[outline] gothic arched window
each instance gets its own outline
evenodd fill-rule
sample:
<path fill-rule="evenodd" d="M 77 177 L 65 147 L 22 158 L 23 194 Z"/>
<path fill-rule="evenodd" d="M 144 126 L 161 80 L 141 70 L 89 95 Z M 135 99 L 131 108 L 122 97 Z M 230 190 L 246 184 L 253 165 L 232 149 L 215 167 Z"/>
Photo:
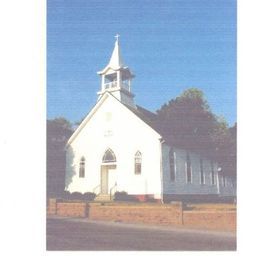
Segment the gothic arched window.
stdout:
<path fill-rule="evenodd" d="M 103 163 L 116 162 L 116 157 L 113 151 L 109 148 L 110 149 L 107 149 L 102 159 L 102 161 Z"/>
<path fill-rule="evenodd" d="M 203 159 L 201 157 L 200 159 L 200 182 L 201 184 L 205 184 L 205 180 L 204 169 Z"/>
<path fill-rule="evenodd" d="M 172 148 L 171 148 L 169 152 L 169 157 L 170 173 L 170 177 L 171 181 L 175 181 L 176 177 L 176 162 L 175 157 L 176 155 Z"/>
<path fill-rule="evenodd" d="M 192 181 L 192 175 L 191 162 L 189 153 L 187 153 L 186 158 L 186 177 L 187 183 L 191 183 Z"/>
<path fill-rule="evenodd" d="M 137 151 L 135 155 L 134 162 L 135 160 L 135 174 L 139 175 L 140 173 L 141 175 L 142 163 L 142 155 L 140 151 Z"/>
<path fill-rule="evenodd" d="M 80 178 L 84 178 L 85 176 L 85 158 L 83 157 L 81 157 L 79 168 L 79 176 Z"/>
<path fill-rule="evenodd" d="M 215 185 L 215 178 L 214 165 L 212 161 L 211 162 L 211 184 L 214 185 Z"/>
<path fill-rule="evenodd" d="M 223 176 L 223 186 L 226 187 L 226 176 Z"/>

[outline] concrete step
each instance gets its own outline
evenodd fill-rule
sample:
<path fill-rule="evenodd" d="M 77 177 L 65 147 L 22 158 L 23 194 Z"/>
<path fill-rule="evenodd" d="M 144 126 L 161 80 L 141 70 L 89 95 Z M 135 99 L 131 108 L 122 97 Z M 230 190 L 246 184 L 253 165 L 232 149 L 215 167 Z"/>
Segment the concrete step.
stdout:
<path fill-rule="evenodd" d="M 109 194 L 100 194 L 95 197 L 95 201 L 110 201 L 111 199 Z M 112 199 L 113 201 L 113 196 Z"/>

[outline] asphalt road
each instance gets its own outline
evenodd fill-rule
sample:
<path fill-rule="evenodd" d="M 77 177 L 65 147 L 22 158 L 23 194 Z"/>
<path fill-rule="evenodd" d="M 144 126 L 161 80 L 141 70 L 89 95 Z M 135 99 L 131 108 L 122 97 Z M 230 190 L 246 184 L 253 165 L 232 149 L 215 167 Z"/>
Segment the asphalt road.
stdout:
<path fill-rule="evenodd" d="M 236 250 L 236 239 L 235 234 L 230 233 L 210 232 L 171 228 L 118 223 L 92 221 L 85 219 L 57 218 L 47 218 L 47 250 L 71 250 L 110 251 L 110 250 L 117 251 L 173 251 L 191 251 L 203 250 L 212 251 L 225 251 Z"/>

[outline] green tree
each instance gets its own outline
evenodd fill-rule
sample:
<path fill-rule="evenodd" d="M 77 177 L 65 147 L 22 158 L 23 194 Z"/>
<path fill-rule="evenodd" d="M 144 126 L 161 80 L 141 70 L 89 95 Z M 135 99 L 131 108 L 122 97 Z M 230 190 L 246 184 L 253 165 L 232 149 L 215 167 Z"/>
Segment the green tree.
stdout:
<path fill-rule="evenodd" d="M 235 182 L 236 180 L 236 170 L 237 154 L 236 156 L 237 150 L 237 142 L 236 138 L 237 124 L 236 124 L 232 127 L 227 129 L 224 134 L 222 133 L 218 134 L 218 140 L 214 141 L 216 142 L 216 159 L 217 159 L 222 170 L 220 171 L 225 175 L 232 176 Z"/>
<path fill-rule="evenodd" d="M 162 133 L 177 144 L 186 148 L 192 149 L 201 150 L 208 152 L 207 150 L 212 150 L 211 134 L 215 127 L 216 127 L 217 121 L 214 115 L 211 111 L 202 91 L 196 88 L 191 88 L 186 90 L 178 97 L 169 101 L 169 102 L 165 104 L 157 111 L 158 117 L 158 125 Z"/>
<path fill-rule="evenodd" d="M 229 175 L 236 175 L 236 170 L 235 164 L 236 158 L 236 138 L 235 136 L 236 128 L 229 129 L 227 123 L 223 117 L 219 117 L 213 114 L 202 91 L 196 88 L 191 88 L 186 90 L 178 97 L 163 105 L 157 112 L 157 124 L 160 131 L 170 142 L 183 148 L 197 151 L 219 162 L 224 174 Z"/>
<path fill-rule="evenodd" d="M 58 126 L 63 128 L 66 129 L 70 130 L 72 129 L 72 125 L 68 120 L 63 117 L 60 117 L 56 118 L 52 120 L 51 121 Z"/>
<path fill-rule="evenodd" d="M 60 196 L 64 190 L 65 184 L 65 169 L 66 161 L 65 146 L 68 139 L 72 134 L 72 130 L 70 122 L 64 118 L 60 117 L 61 118 L 56 118 L 52 120 L 47 120 L 47 197 L 54 196 Z"/>

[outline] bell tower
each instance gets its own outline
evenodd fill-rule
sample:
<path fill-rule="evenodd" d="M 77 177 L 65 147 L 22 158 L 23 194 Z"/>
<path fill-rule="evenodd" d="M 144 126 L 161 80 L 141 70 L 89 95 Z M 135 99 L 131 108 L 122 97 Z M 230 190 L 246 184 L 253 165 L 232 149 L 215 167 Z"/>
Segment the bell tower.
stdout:
<path fill-rule="evenodd" d="M 134 76 L 128 67 L 124 65 L 122 59 L 120 51 L 119 38 L 118 33 L 115 37 L 116 39 L 114 49 L 112 55 L 108 64 L 102 71 L 97 72 L 101 77 L 101 89 L 98 93 L 98 101 L 105 92 L 109 92 L 117 98 L 118 100 L 126 105 L 136 108 L 134 101 L 134 95 L 131 91 L 131 83 Z"/>

